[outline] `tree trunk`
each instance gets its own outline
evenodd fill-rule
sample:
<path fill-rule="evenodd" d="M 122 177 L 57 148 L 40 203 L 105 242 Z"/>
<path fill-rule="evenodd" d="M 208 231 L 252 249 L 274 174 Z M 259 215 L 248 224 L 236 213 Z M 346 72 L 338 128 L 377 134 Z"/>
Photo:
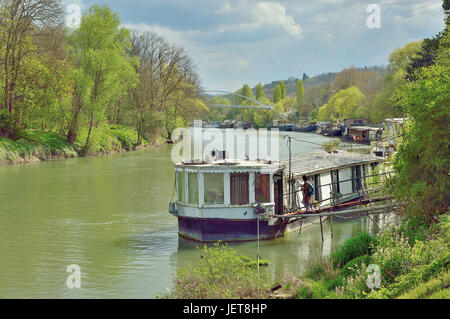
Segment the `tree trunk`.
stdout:
<path fill-rule="evenodd" d="M 69 128 L 67 135 L 67 140 L 70 144 L 74 144 L 77 138 L 77 132 L 78 119 L 82 106 L 80 99 L 80 97 L 78 93 L 76 93 L 72 103 L 73 103 L 74 112 L 72 121 Z"/>
<path fill-rule="evenodd" d="M 83 148 L 83 152 L 86 152 L 90 138 L 92 130 L 93 124 L 94 113 L 92 112 L 91 111 L 90 118 L 89 129 L 87 137 L 85 144 Z"/>

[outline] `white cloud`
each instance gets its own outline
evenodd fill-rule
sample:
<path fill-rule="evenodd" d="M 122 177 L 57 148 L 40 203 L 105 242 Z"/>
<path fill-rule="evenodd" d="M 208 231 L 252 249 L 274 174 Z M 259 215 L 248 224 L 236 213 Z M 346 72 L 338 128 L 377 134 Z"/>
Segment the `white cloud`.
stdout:
<path fill-rule="evenodd" d="M 261 2 L 257 4 L 254 13 L 257 22 L 258 22 L 262 25 L 264 24 L 279 25 L 292 35 L 298 37 L 302 36 L 302 28 L 295 21 L 293 17 L 286 14 L 286 8 L 278 3 L 268 2 Z"/>
<path fill-rule="evenodd" d="M 295 19 L 286 13 L 286 7 L 278 3 L 272 2 L 249 2 L 245 0 L 241 0 L 232 4 L 228 1 L 226 1 L 222 8 L 216 11 L 215 14 L 234 17 L 230 23 L 219 25 L 216 31 L 219 32 L 226 32 L 240 30 L 256 30 L 266 26 L 271 27 L 280 27 L 286 31 L 290 35 L 296 37 L 301 37 L 303 31 L 300 25 L 296 23 Z M 244 22 L 236 23 L 236 21 L 246 21 Z"/>

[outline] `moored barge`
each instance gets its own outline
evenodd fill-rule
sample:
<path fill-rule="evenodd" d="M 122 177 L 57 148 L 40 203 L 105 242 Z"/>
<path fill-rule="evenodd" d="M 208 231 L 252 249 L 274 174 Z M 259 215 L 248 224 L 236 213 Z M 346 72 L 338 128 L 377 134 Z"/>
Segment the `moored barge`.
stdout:
<path fill-rule="evenodd" d="M 170 204 L 169 212 L 178 218 L 179 236 L 200 242 L 268 240 L 281 237 L 287 232 L 297 230 L 302 224 L 301 219 L 292 219 L 280 218 L 283 214 L 304 209 L 301 187 L 303 175 L 307 175 L 315 190 L 313 197 L 317 207 L 324 207 L 336 203 L 350 203 L 358 196 L 357 191 L 362 188 L 365 179 L 383 159 L 376 156 L 342 152 L 330 154 L 320 151 L 301 158 L 295 158 L 290 161 L 273 162 L 269 161 L 237 161 L 224 159 L 205 162 L 185 162 L 175 165 L 177 200 Z"/>

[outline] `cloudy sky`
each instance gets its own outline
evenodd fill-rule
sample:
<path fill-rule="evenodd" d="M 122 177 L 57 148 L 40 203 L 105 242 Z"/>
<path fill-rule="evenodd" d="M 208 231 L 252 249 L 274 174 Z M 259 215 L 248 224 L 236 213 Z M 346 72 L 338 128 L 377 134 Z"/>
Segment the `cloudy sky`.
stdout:
<path fill-rule="evenodd" d="M 84 10 L 93 4 L 107 4 L 120 15 L 123 24 L 129 28 L 154 31 L 173 43 L 186 48 L 195 63 L 205 89 L 234 91 L 246 83 L 253 86 L 260 82 L 264 83 L 300 76 L 305 73 L 311 76 L 326 72 L 336 72 L 352 65 L 359 67 L 387 64 L 389 55 L 394 48 L 403 46 L 409 42 L 433 36 L 443 29 L 443 19 L 442 0 L 288 0 L 281 1 L 228 0 L 64 0 L 64 5 L 77 4 Z M 373 11 L 367 12 L 369 4 L 376 4 L 380 7 L 381 28 L 369 28 L 366 21 Z"/>

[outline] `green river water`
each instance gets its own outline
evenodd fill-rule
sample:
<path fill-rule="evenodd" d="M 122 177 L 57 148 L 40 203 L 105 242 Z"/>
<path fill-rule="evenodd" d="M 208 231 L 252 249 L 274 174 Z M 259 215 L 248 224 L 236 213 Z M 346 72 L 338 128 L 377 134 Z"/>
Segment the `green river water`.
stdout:
<path fill-rule="evenodd" d="M 23 165 L 0 167 L 0 298 L 154 298 L 166 292 L 178 267 L 197 263 L 199 259 L 197 244 L 179 238 L 177 232 L 177 220 L 166 211 L 173 192 L 174 174 L 170 155 L 171 147 L 167 145 L 155 150 L 146 150 L 101 157 L 71 159 Z M 333 223 L 334 235 L 331 239 L 329 223 L 324 225 L 325 241 L 321 245 L 320 228 L 317 224 L 303 229 L 301 234 L 294 233 L 277 240 L 260 242 L 260 256 L 271 261 L 270 270 L 274 275 L 286 269 L 295 274 L 301 274 L 309 259 L 327 254 L 346 239 L 363 231 L 376 232 L 376 227 L 364 218 Z M 66 286 L 67 266 L 75 263 L 81 267 L 81 289 L 70 289 Z M 257 242 L 232 244 L 242 254 L 255 258 L 257 253 Z M 330 139 L 318 135 L 301 133 L 290 133 L 298 138 L 322 144 Z M 293 143 L 294 155 L 308 152 L 321 147 L 313 144 Z M 286 143 L 282 142 L 281 156 L 287 158 Z"/>

